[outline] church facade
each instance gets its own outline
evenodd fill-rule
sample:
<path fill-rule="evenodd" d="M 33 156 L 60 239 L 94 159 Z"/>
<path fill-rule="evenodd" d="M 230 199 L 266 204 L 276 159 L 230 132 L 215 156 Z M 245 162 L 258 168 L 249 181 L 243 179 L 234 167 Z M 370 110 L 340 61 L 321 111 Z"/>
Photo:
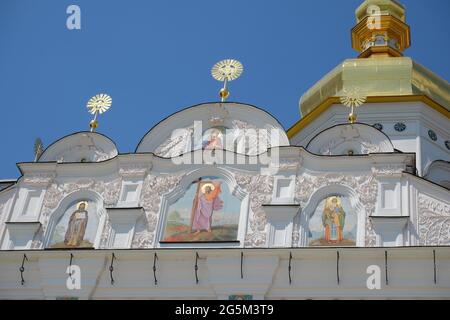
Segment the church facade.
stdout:
<path fill-rule="evenodd" d="M 360 54 L 358 58 L 346 60 L 315 84 L 300 99 L 301 119 L 286 131 L 275 118 L 260 108 L 248 104 L 231 102 L 212 102 L 189 107 L 162 120 L 141 139 L 133 153 L 121 154 L 111 139 L 97 132 L 79 132 L 63 137 L 46 148 L 36 161 L 17 163 L 22 176 L 15 181 L 1 181 L 0 189 L 0 299 L 343 299 L 450 298 L 450 85 L 445 81 L 401 53 L 410 43 L 404 8 L 398 2 L 387 0 L 365 0 L 356 11 L 357 24 L 352 30 L 352 44 Z M 343 98 L 366 100 L 347 121 L 348 109 Z M 379 23 L 378 28 L 371 28 L 369 10 L 373 6 L 381 10 L 372 23 Z M 356 86 L 362 95 L 355 96 Z"/>

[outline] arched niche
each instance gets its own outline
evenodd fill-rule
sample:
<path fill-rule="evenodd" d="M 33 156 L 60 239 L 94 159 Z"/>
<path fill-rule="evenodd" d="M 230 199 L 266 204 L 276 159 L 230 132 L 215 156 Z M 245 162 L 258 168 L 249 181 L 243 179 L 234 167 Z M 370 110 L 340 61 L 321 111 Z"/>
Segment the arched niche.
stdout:
<path fill-rule="evenodd" d="M 206 167 L 188 173 L 174 190 L 163 196 L 157 230 L 158 247 L 175 246 L 185 247 L 196 246 L 225 246 L 238 247 L 243 246 L 246 232 L 249 206 L 248 196 L 236 183 L 232 174 L 226 170 L 220 168 Z M 210 221 L 211 233 L 208 232 L 208 224 L 204 219 L 196 224 L 192 222 L 200 212 L 196 210 L 201 204 L 200 196 L 206 198 L 208 186 L 213 184 L 216 189 L 219 181 L 221 192 L 217 194 L 215 199 L 223 203 L 221 208 L 213 208 L 212 217 Z M 183 225 L 180 233 L 175 233 L 171 227 L 178 223 Z M 206 206 L 202 209 L 205 214 L 210 214 L 211 207 Z M 232 237 L 234 228 L 236 228 L 236 236 Z M 213 197 L 214 189 L 208 194 Z M 184 209 L 181 213 L 177 208 Z M 212 197 L 210 201 L 215 202 Z"/>
<path fill-rule="evenodd" d="M 323 214 L 321 206 L 328 199 L 335 196 L 347 199 L 348 203 L 347 208 L 344 207 L 344 211 L 348 210 L 352 210 L 351 213 L 345 211 L 345 215 L 354 214 L 356 219 L 356 230 L 355 245 L 353 246 L 361 247 L 365 246 L 365 234 L 366 212 L 359 199 L 357 192 L 347 186 L 341 185 L 331 185 L 329 186 L 324 186 L 313 193 L 303 209 L 299 214 L 298 218 L 299 224 L 299 246 L 310 246 L 310 232 L 312 233 L 310 222 L 312 222 L 316 214 Z M 318 244 L 317 246 L 349 246 L 348 242 L 340 242 L 329 241 L 331 242 L 322 245 Z M 325 233 L 325 228 L 322 228 L 321 232 Z M 320 209 L 320 213 L 316 211 Z M 319 230 L 313 230 L 317 232 Z"/>
<path fill-rule="evenodd" d="M 371 126 L 363 123 L 356 123 L 352 124 L 342 124 L 330 127 L 321 132 L 311 139 L 306 148 L 311 153 L 322 155 L 357 155 L 373 153 L 391 153 L 395 151 L 392 143 L 387 135 Z"/>
<path fill-rule="evenodd" d="M 86 190 L 80 190 L 67 195 L 59 204 L 50 217 L 44 235 L 44 248 L 62 248 L 66 249 L 75 248 L 99 248 L 101 238 L 101 234 L 106 220 L 105 210 L 103 204 L 103 198 L 97 192 Z M 72 234 L 69 238 L 70 243 L 67 243 L 67 233 L 70 228 L 72 216 L 72 220 L 79 219 L 81 220 L 87 217 L 85 226 L 80 220 L 76 224 L 72 223 L 73 229 L 78 231 L 68 233 Z M 82 202 L 87 202 L 87 207 L 78 206 Z M 76 239 L 81 237 L 82 233 L 82 240 L 76 243 Z M 84 228 L 84 234 L 80 229 Z"/>

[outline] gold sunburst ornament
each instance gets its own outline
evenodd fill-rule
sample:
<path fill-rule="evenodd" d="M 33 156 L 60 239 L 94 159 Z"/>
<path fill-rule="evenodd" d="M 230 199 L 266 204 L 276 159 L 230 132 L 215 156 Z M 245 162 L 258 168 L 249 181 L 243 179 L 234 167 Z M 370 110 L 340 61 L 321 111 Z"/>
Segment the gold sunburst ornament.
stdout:
<path fill-rule="evenodd" d="M 92 114 L 94 115 L 94 119 L 90 121 L 90 126 L 91 132 L 95 131 L 95 130 L 98 126 L 98 122 L 97 118 L 98 114 L 101 114 L 105 112 L 111 107 L 112 103 L 112 99 L 109 95 L 102 93 L 103 94 L 98 94 L 90 98 L 87 104 L 88 111 Z"/>
<path fill-rule="evenodd" d="M 213 78 L 219 81 L 224 82 L 223 88 L 220 90 L 219 95 L 223 103 L 228 97 L 230 92 L 228 90 L 227 86 L 228 82 L 237 79 L 242 73 L 244 68 L 242 64 L 238 60 L 230 59 L 226 59 L 218 62 L 212 67 L 211 72 Z"/>
<path fill-rule="evenodd" d="M 351 111 L 348 117 L 349 122 L 351 123 L 355 123 L 357 118 L 355 111 L 355 107 L 356 108 L 360 106 L 365 102 L 367 97 L 361 93 L 358 87 L 354 87 L 356 88 L 344 89 L 343 92 L 344 93 L 340 98 L 340 102 L 345 106 L 351 108 Z"/>

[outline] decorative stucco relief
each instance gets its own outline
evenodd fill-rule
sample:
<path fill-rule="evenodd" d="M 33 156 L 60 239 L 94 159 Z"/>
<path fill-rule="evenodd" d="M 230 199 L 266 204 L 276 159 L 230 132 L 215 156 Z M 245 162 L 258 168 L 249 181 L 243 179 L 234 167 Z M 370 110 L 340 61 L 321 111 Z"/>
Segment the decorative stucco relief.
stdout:
<path fill-rule="evenodd" d="M 161 203 L 162 197 L 176 187 L 180 182 L 184 175 L 184 173 L 176 175 L 166 175 L 160 176 L 148 175 L 144 181 L 141 194 L 140 205 L 144 208 L 145 214 L 145 218 L 144 226 L 141 226 L 141 230 L 138 230 L 135 234 L 132 243 L 132 248 L 148 248 L 154 246 L 155 236 Z"/>
<path fill-rule="evenodd" d="M 27 185 L 39 187 L 46 187 L 51 183 L 52 183 L 55 177 L 55 174 L 51 173 L 49 174 L 33 174 L 25 175 L 23 178 L 23 183 Z"/>
<path fill-rule="evenodd" d="M 124 178 L 137 178 L 145 176 L 151 169 L 152 168 L 151 164 L 133 164 L 129 165 L 123 166 L 119 169 L 119 175 Z"/>
<path fill-rule="evenodd" d="M 97 145 L 95 143 L 93 138 L 87 134 L 82 134 L 77 143 L 77 144 L 69 146 L 70 147 L 64 149 L 56 155 L 56 159 L 60 162 L 66 161 L 65 156 L 69 155 L 71 157 L 75 154 L 81 154 L 86 151 L 92 152 L 92 159 L 89 161 L 98 162 L 103 161 L 112 158 L 117 155 L 117 150 L 114 149 L 109 151 L 109 152 L 102 149 Z"/>
<path fill-rule="evenodd" d="M 366 213 L 366 225 L 365 244 L 368 248 L 376 245 L 376 237 L 371 220 L 368 217 L 374 213 L 376 204 L 377 197 L 378 183 L 373 175 L 346 175 L 329 173 L 325 174 L 314 175 L 303 173 L 302 175 L 297 177 L 295 195 L 295 199 L 300 205 L 304 209 L 312 194 L 320 188 L 333 185 L 343 185 L 355 190 L 359 197 L 360 203 L 364 206 Z M 293 239 L 293 246 L 298 246 L 300 238 L 299 230 L 300 228 L 299 221 L 296 221 L 294 226 Z"/>
<path fill-rule="evenodd" d="M 169 138 L 155 150 L 155 154 L 159 156 L 169 158 L 178 156 L 191 150 L 191 146 L 192 138 L 194 131 L 194 126 L 189 127 L 183 128 L 179 130 L 178 134 L 174 135 Z"/>
<path fill-rule="evenodd" d="M 110 239 L 111 233 L 111 224 L 109 220 L 106 220 L 102 231 L 100 240 L 99 247 L 103 249 L 109 247 L 108 240 Z"/>
<path fill-rule="evenodd" d="M 40 237 L 38 239 L 34 239 L 31 244 L 30 247 L 30 249 L 40 249 L 42 246 L 42 241 Z"/>
<path fill-rule="evenodd" d="M 238 143 L 244 144 L 241 151 L 249 155 L 255 155 L 263 152 L 271 147 L 271 140 L 270 133 L 264 128 L 260 128 L 254 125 L 244 121 L 236 119 L 232 121 L 232 128 L 242 130 L 234 133 L 239 136 L 234 137 Z M 155 154 L 159 156 L 168 158 L 175 157 L 190 151 L 193 149 L 193 144 L 194 126 L 189 126 L 191 127 L 182 128 L 176 133 L 155 149 Z M 223 118 L 213 118 L 209 120 L 217 125 L 223 125 Z"/>
<path fill-rule="evenodd" d="M 245 142 L 244 150 L 240 150 L 245 152 L 245 154 L 250 155 L 255 155 L 264 152 L 271 147 L 270 134 L 265 128 L 260 128 L 254 125 L 241 120 L 233 120 L 232 122 L 234 130 L 235 129 L 243 130 L 243 133 L 239 132 L 237 139 L 238 144 L 243 138 L 247 140 L 241 142 Z"/>
<path fill-rule="evenodd" d="M 303 159 L 299 157 L 298 156 L 295 160 L 289 159 L 280 160 L 280 161 L 276 169 L 281 170 L 293 170 L 295 171 L 299 169 L 299 168 L 302 164 Z"/>
<path fill-rule="evenodd" d="M 118 201 L 121 183 L 121 178 L 118 178 L 111 181 L 103 182 L 105 181 L 96 181 L 92 179 L 84 179 L 74 182 L 70 182 L 62 184 L 52 183 L 45 193 L 42 210 L 42 228 L 45 232 L 50 216 L 57 207 L 61 200 L 71 193 L 80 190 L 91 190 L 97 192 L 102 196 L 105 206 L 114 206 Z"/>
<path fill-rule="evenodd" d="M 236 183 L 249 194 L 251 212 L 249 214 L 248 226 L 244 243 L 245 247 L 264 247 L 266 244 L 266 231 L 267 220 L 266 215 L 262 207 L 263 204 L 270 203 L 274 182 L 274 177 L 267 175 L 255 175 L 236 173 L 235 176 Z"/>
<path fill-rule="evenodd" d="M 420 240 L 419 239 L 420 245 L 450 245 L 450 205 L 423 194 L 419 194 L 418 203 L 419 214 L 418 217 L 418 228 Z"/>
<path fill-rule="evenodd" d="M 376 166 L 372 168 L 372 173 L 377 176 L 392 176 L 401 174 L 402 172 L 406 170 L 406 165 L 404 164 L 401 164 L 397 165 L 387 165 L 380 167 L 376 167 Z"/>
<path fill-rule="evenodd" d="M 346 126 L 342 128 L 338 137 L 329 141 L 319 149 L 319 153 L 323 155 L 329 155 L 336 154 L 336 150 L 344 143 L 355 143 L 361 146 L 361 153 L 363 154 L 381 152 L 380 146 L 361 136 L 358 129 L 354 127 L 350 126 Z"/>
<path fill-rule="evenodd" d="M 108 153 L 96 148 L 94 152 L 94 154 L 93 161 L 96 162 L 104 161 L 112 158 L 116 155 L 115 151 L 112 151 Z"/>

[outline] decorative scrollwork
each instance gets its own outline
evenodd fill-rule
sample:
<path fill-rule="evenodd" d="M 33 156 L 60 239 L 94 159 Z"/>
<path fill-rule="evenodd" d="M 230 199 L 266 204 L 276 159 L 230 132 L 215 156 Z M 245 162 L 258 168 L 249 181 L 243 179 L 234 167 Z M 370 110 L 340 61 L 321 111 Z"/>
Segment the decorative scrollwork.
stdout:
<path fill-rule="evenodd" d="M 430 197 L 423 194 L 419 194 L 418 207 L 419 211 L 418 224 L 418 229 L 420 240 L 419 239 L 420 245 L 450 245 L 450 205 Z"/>
<path fill-rule="evenodd" d="M 169 138 L 162 144 L 155 149 L 155 154 L 162 157 L 169 158 L 178 156 L 191 150 L 192 138 L 194 131 L 194 126 L 192 126 L 180 129 L 177 134 Z"/>
<path fill-rule="evenodd" d="M 111 181 L 103 182 L 105 181 L 96 181 L 92 179 L 84 179 L 74 182 L 70 182 L 62 184 L 52 183 L 45 193 L 42 210 L 42 218 L 43 216 L 42 226 L 43 232 L 46 229 L 50 216 L 64 197 L 73 192 L 81 190 L 91 190 L 97 192 L 102 196 L 105 206 L 111 206 L 117 203 L 119 197 L 121 182 L 121 178 L 118 178 Z"/>
<path fill-rule="evenodd" d="M 23 178 L 23 183 L 32 186 L 36 186 L 41 187 L 41 186 L 45 187 L 52 183 L 55 177 L 55 174 L 34 174 L 30 175 L 25 175 Z"/>
<path fill-rule="evenodd" d="M 376 245 L 376 236 L 371 221 L 368 217 L 374 213 L 375 209 L 378 188 L 378 184 L 373 175 L 347 175 L 328 173 L 327 174 L 313 175 L 305 173 L 298 177 L 297 178 L 296 183 L 295 198 L 303 209 L 305 207 L 312 194 L 320 188 L 332 185 L 343 185 L 355 190 L 359 197 L 360 202 L 364 207 L 366 212 L 365 237 L 365 246 L 370 247 Z M 299 231 L 299 222 L 297 219 L 294 225 L 293 240 L 293 246 L 298 246 L 300 238 Z"/>
<path fill-rule="evenodd" d="M 249 218 L 247 232 L 244 245 L 247 247 L 263 247 L 266 243 L 266 231 L 267 220 L 266 215 L 262 207 L 263 203 L 270 203 L 274 182 L 273 176 L 263 175 L 258 175 L 254 176 L 246 174 L 237 173 L 235 176 L 236 183 L 249 194 L 251 211 Z"/>
<path fill-rule="evenodd" d="M 144 182 L 141 195 L 140 205 L 144 208 L 146 220 L 144 228 L 141 230 L 135 233 L 132 243 L 132 248 L 139 248 L 152 247 L 154 243 L 155 235 L 161 203 L 163 195 L 174 189 L 180 182 L 184 175 L 185 174 L 171 175 L 165 175 L 157 176 L 151 175 L 147 176 Z"/>
<path fill-rule="evenodd" d="M 389 165 L 381 167 L 373 167 L 372 170 L 373 174 L 377 176 L 391 176 L 395 175 L 400 174 L 406 169 L 406 165 L 402 164 L 400 165 Z"/>

